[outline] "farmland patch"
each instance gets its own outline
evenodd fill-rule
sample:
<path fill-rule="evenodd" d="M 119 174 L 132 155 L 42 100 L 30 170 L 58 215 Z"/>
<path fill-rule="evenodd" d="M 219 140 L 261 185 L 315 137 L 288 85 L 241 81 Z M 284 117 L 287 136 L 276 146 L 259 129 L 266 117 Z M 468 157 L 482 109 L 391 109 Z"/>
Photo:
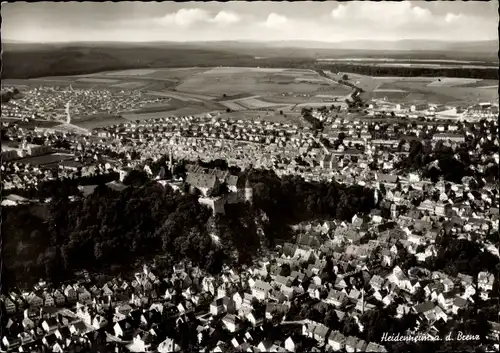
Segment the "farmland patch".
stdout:
<path fill-rule="evenodd" d="M 241 105 L 234 101 L 228 101 L 224 102 L 221 102 L 221 104 L 230 109 L 236 111 L 243 110 L 247 109 L 247 108 Z"/>
<path fill-rule="evenodd" d="M 296 105 L 295 110 L 299 110 L 303 108 L 320 108 L 324 106 L 328 107 L 330 103 L 330 105 L 335 102 L 306 102 L 308 103 L 304 103 L 298 104 Z"/>
<path fill-rule="evenodd" d="M 405 99 L 409 96 L 409 92 L 402 90 L 374 90 L 371 95 L 373 99 L 383 99 L 385 98 L 390 101 L 396 101 L 398 102 Z"/>
<path fill-rule="evenodd" d="M 73 78 L 70 78 L 63 77 L 59 78 L 34 78 L 29 80 L 34 83 L 43 84 L 47 82 L 50 83 L 60 83 L 67 84 L 73 81 Z"/>
<path fill-rule="evenodd" d="M 141 75 L 141 78 L 150 78 L 160 80 L 168 80 L 176 82 L 179 82 L 184 79 L 190 76 L 207 71 L 207 68 L 184 68 L 180 69 L 165 69 L 155 70 L 154 72 L 148 73 Z"/>
<path fill-rule="evenodd" d="M 122 83 L 118 83 L 111 86 L 117 88 L 130 89 L 135 89 L 143 87 L 147 85 L 147 83 L 145 82 L 120 82 Z"/>
<path fill-rule="evenodd" d="M 330 82 L 323 78 L 317 77 L 298 77 L 300 78 L 295 78 L 295 81 L 298 82 L 303 82 L 320 83 L 325 83 Z"/>
<path fill-rule="evenodd" d="M 284 69 L 263 69 L 241 68 L 215 68 L 210 70 L 188 77 L 177 86 L 177 90 L 201 94 L 214 94 L 220 96 L 224 94 L 231 96 L 242 94 L 257 94 L 265 96 L 270 93 L 280 93 L 287 92 L 308 93 L 316 91 L 323 82 L 296 82 L 297 74 L 292 72 L 288 72 Z M 319 76 L 307 71 L 307 75 L 317 80 Z M 299 76 L 303 79 L 305 73 L 301 72 Z"/>
<path fill-rule="evenodd" d="M 255 109 L 266 108 L 274 106 L 276 106 L 276 104 L 263 101 L 259 99 L 253 98 L 250 98 L 246 99 L 238 100 L 238 103 L 249 109 Z"/>
<path fill-rule="evenodd" d="M 120 81 L 112 79 L 94 78 L 86 77 L 84 78 L 78 78 L 76 82 L 80 82 L 99 83 L 110 84 L 117 83 Z"/>
<path fill-rule="evenodd" d="M 485 88 L 498 87 L 498 81 L 496 80 L 480 80 L 478 81 L 461 85 L 461 87 L 474 88 Z"/>
<path fill-rule="evenodd" d="M 72 124 L 83 128 L 92 129 L 102 127 L 118 124 L 125 122 L 125 121 L 122 117 L 110 114 L 102 113 L 103 114 L 98 114 L 86 116 L 79 116 L 72 118 Z"/>
<path fill-rule="evenodd" d="M 148 95 L 151 95 L 161 97 L 167 97 L 176 99 L 181 101 L 188 102 L 192 101 L 197 102 L 201 102 L 201 100 L 182 94 L 178 94 L 173 92 L 148 92 Z"/>
<path fill-rule="evenodd" d="M 156 69 L 132 69 L 130 70 L 116 71 L 104 73 L 108 76 L 141 76 L 151 74 L 157 71 Z"/>
<path fill-rule="evenodd" d="M 34 120 L 24 121 L 20 119 L 16 118 L 2 117 L 2 122 L 18 124 L 17 125 L 23 128 L 29 128 L 34 129 L 35 127 L 44 128 L 52 128 L 60 124 L 61 123 L 57 121 L 43 120 Z"/>
<path fill-rule="evenodd" d="M 286 69 L 264 68 L 239 67 L 238 67 L 220 67 L 214 68 L 208 70 L 203 73 L 206 75 L 226 75 L 239 74 L 258 73 L 262 73 L 266 74 L 271 73 L 279 73 L 287 70 Z"/>
<path fill-rule="evenodd" d="M 285 75 L 277 74 L 275 75 L 267 75 L 258 78 L 260 82 L 273 82 L 283 84 L 292 83 L 295 81 L 295 77 L 291 75 Z"/>
<path fill-rule="evenodd" d="M 496 85 L 491 85 L 493 86 L 488 86 L 478 87 L 481 89 L 493 89 L 498 90 L 498 87 L 500 86 Z"/>
<path fill-rule="evenodd" d="M 68 154 L 58 153 L 54 153 L 56 154 L 52 154 L 40 156 L 25 158 L 18 160 L 18 162 L 39 166 L 48 164 L 57 163 L 62 161 L 69 160 L 74 158 L 74 155 Z"/>
<path fill-rule="evenodd" d="M 440 78 L 428 84 L 429 87 L 451 87 L 464 85 L 474 83 L 481 81 L 481 80 L 476 79 L 458 78 Z"/>

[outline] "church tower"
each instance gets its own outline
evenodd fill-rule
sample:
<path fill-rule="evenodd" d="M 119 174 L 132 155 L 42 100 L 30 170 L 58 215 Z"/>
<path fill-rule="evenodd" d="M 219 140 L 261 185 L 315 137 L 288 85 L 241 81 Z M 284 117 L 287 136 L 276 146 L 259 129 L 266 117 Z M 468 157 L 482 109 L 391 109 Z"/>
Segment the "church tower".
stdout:
<path fill-rule="evenodd" d="M 169 144 L 169 169 L 171 176 L 172 180 L 173 178 L 173 172 L 174 168 L 173 163 L 173 152 L 174 144 L 175 144 L 173 139 L 170 139 Z"/>
<path fill-rule="evenodd" d="M 66 109 L 65 108 L 66 118 L 66 124 L 71 124 L 70 106 L 70 102 L 68 101 L 65 107 Z"/>
<path fill-rule="evenodd" d="M 247 179 L 245 183 L 244 194 L 246 203 L 247 202 L 253 203 L 253 190 L 250 181 Z"/>
<path fill-rule="evenodd" d="M 172 148 L 170 148 L 169 153 L 169 170 L 172 176 L 173 176 L 173 163 Z"/>
<path fill-rule="evenodd" d="M 397 208 L 396 204 L 391 204 L 390 210 L 391 216 L 392 219 L 396 219 L 398 216 Z"/>

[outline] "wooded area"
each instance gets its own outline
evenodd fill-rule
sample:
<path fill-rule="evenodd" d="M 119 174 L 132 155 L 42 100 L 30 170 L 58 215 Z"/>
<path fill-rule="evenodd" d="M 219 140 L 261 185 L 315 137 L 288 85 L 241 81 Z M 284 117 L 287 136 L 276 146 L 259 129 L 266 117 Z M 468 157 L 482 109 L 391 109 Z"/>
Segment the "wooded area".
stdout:
<path fill-rule="evenodd" d="M 67 180 L 52 190 L 52 202 L 48 205 L 24 205 L 6 208 L 3 212 L 2 232 L 4 240 L 4 290 L 11 283 L 33 282 L 42 277 L 56 282 L 70 277 L 78 270 L 122 272 L 129 270 L 135 260 L 150 260 L 159 255 L 166 255 L 167 263 L 187 259 L 212 273 L 219 272 L 223 263 L 231 263 L 237 266 L 251 261 L 261 242 L 272 244 L 277 238 L 288 239 L 291 235 L 288 225 L 309 219 L 351 219 L 357 212 L 369 212 L 374 205 L 372 191 L 359 186 L 347 187 L 333 182 L 309 183 L 298 177 L 286 177 L 281 179 L 272 171 L 252 170 L 240 175 L 244 179 L 248 178 L 254 186 L 254 204 L 239 204 L 226 207 L 226 215 L 211 216 L 211 210 L 199 204 L 197 195 L 189 193 L 182 193 L 143 178 L 143 172 L 135 173 L 125 182 L 132 185 L 120 192 L 112 190 L 102 183 L 96 187 L 93 193 L 85 197 L 79 196 L 74 180 Z M 32 207 L 43 209 L 43 216 L 32 214 Z M 73 202 L 68 199 L 70 195 L 78 196 Z M 257 234 L 263 234 L 264 240 Z"/>

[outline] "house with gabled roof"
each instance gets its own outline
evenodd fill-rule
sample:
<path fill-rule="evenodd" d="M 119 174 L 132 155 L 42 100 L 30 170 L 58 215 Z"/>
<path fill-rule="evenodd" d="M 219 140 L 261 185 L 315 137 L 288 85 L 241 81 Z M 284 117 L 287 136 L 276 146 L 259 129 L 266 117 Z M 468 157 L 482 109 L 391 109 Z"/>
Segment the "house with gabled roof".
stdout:
<path fill-rule="evenodd" d="M 360 341 L 365 342 L 353 336 L 349 336 L 346 338 L 345 345 L 345 350 L 348 352 L 356 352 L 357 350 L 358 345 Z"/>
<path fill-rule="evenodd" d="M 200 190 L 203 195 L 206 196 L 210 193 L 208 192 L 213 189 L 219 182 L 218 178 L 214 174 L 198 173 L 189 173 L 186 179 L 186 183 Z"/>
<path fill-rule="evenodd" d="M 314 330 L 313 334 L 313 338 L 321 344 L 325 343 L 328 339 L 328 335 L 330 331 L 330 329 L 326 326 L 322 324 L 317 324 Z"/>
<path fill-rule="evenodd" d="M 17 309 L 15 303 L 8 297 L 5 296 L 2 298 L 3 304 L 7 313 L 10 314 L 11 314 L 18 310 Z"/>
<path fill-rule="evenodd" d="M 366 347 L 365 353 L 366 352 L 380 352 L 382 353 L 387 352 L 386 348 L 383 346 L 379 344 L 371 342 L 370 341 Z"/>
<path fill-rule="evenodd" d="M 29 316 L 27 308 L 24 312 L 24 316 L 22 322 L 22 326 L 23 326 L 26 331 L 35 327 L 35 324 L 31 318 Z"/>
<path fill-rule="evenodd" d="M 92 299 L 90 292 L 84 287 L 82 286 L 78 288 L 77 293 L 78 300 L 83 303 L 90 303 L 90 302 Z"/>
<path fill-rule="evenodd" d="M 252 326 L 257 326 L 263 323 L 265 314 L 264 315 L 264 310 L 260 309 L 256 310 L 255 309 L 247 313 L 245 317 Z M 267 316 L 267 311 L 266 314 Z"/>
<path fill-rule="evenodd" d="M 57 339 L 62 340 L 70 339 L 71 337 L 71 332 L 68 326 L 65 326 L 58 328 L 54 333 L 57 338 Z"/>
<path fill-rule="evenodd" d="M 385 279 L 377 275 L 374 275 L 370 280 L 369 284 L 373 289 L 378 291 L 381 290 L 382 287 L 385 281 Z"/>
<path fill-rule="evenodd" d="M 343 350 L 345 346 L 346 338 L 343 334 L 338 331 L 332 331 L 329 336 L 328 339 L 328 344 L 334 351 L 338 351 Z"/>
<path fill-rule="evenodd" d="M 330 305 L 332 305 L 338 308 L 339 307 L 346 303 L 348 300 L 347 294 L 343 292 L 335 289 L 332 289 L 328 294 L 327 298 L 323 299 L 324 302 Z"/>
<path fill-rule="evenodd" d="M 270 284 L 261 280 L 257 280 L 253 286 L 252 289 L 252 295 L 259 300 L 265 300 L 269 294 L 269 293 L 272 288 Z"/>
<path fill-rule="evenodd" d="M 456 297 L 453 299 L 453 303 L 452 308 L 451 310 L 453 314 L 457 315 L 459 310 L 464 309 L 468 306 L 468 301 L 461 297 Z"/>
<path fill-rule="evenodd" d="M 45 332 L 49 332 L 53 331 L 58 328 L 59 324 L 57 319 L 55 318 L 50 318 L 42 321 L 42 328 L 43 328 Z"/>
<path fill-rule="evenodd" d="M 48 306 L 51 307 L 55 305 L 55 301 L 54 297 L 47 292 L 46 292 L 43 294 L 44 306 Z"/>
<path fill-rule="evenodd" d="M 289 336 L 284 342 L 284 348 L 289 352 L 296 352 L 297 348 L 298 348 L 297 339 L 293 339 L 295 338 L 293 336 Z"/>
<path fill-rule="evenodd" d="M 414 307 L 415 312 L 424 316 L 427 320 L 432 321 L 436 319 L 435 309 L 436 305 L 432 302 L 430 301 L 426 301 L 426 302 L 419 304 Z"/>
<path fill-rule="evenodd" d="M 239 330 L 241 323 L 240 319 L 236 316 L 232 314 L 227 314 L 222 320 L 222 322 L 225 326 L 230 332 L 235 332 Z"/>
<path fill-rule="evenodd" d="M 387 279 L 391 282 L 395 284 L 400 288 L 402 289 L 406 289 L 410 287 L 410 282 L 408 278 L 404 273 L 399 266 L 395 266 L 393 270 L 391 275 L 389 275 Z"/>
<path fill-rule="evenodd" d="M 48 335 L 47 335 L 43 337 L 42 342 L 46 347 L 51 348 L 52 348 L 55 343 L 57 342 L 57 338 L 55 334 L 53 333 Z"/>
<path fill-rule="evenodd" d="M 64 289 L 64 294 L 66 297 L 67 301 L 71 303 L 75 303 L 77 300 L 77 293 L 73 287 L 69 285 Z"/>
<path fill-rule="evenodd" d="M 486 271 L 482 271 L 484 272 L 479 272 L 478 277 L 478 288 L 483 291 L 491 291 L 493 287 L 494 281 L 495 279 L 493 274 Z"/>
<path fill-rule="evenodd" d="M 42 298 L 34 293 L 35 292 L 30 292 L 25 298 L 26 303 L 31 307 L 33 308 L 37 308 L 43 306 L 43 302 L 44 302 Z"/>
<path fill-rule="evenodd" d="M 69 328 L 71 333 L 74 335 L 77 335 L 82 336 L 89 332 L 90 330 L 87 326 L 83 321 L 78 321 L 72 324 L 71 324 Z"/>

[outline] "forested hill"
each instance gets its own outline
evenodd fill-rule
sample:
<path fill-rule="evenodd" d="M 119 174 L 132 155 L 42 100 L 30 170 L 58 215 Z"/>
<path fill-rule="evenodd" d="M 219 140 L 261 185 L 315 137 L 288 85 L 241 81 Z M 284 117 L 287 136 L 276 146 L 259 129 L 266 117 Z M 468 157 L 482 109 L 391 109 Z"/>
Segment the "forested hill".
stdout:
<path fill-rule="evenodd" d="M 388 77 L 396 76 L 399 77 L 445 77 L 468 78 L 498 80 L 498 68 L 459 67 L 426 67 L 396 66 L 383 66 L 363 64 L 363 65 L 348 63 L 337 63 L 333 64 L 327 63 L 323 63 L 316 65 L 322 70 L 328 70 L 334 72 L 347 72 L 351 73 L 371 76 Z"/>
<path fill-rule="evenodd" d="M 497 51 L 465 52 L 452 47 L 448 50 L 415 51 L 407 50 L 366 50 L 329 47 L 324 49 L 303 47 L 290 47 L 298 43 L 284 43 L 280 46 L 265 45 L 264 43 L 209 42 L 205 43 L 85 43 L 53 44 L 3 43 L 3 58 L 2 78 L 28 78 L 85 74 L 107 71 L 148 68 L 233 66 L 250 67 L 301 68 L 315 69 L 318 65 L 317 59 L 339 57 L 402 58 L 470 60 L 498 61 Z M 463 68 L 440 71 L 415 67 L 408 68 L 392 67 L 378 67 L 350 64 L 342 71 L 384 76 L 422 76 L 429 75 L 496 79 L 498 70 L 493 69 Z"/>
<path fill-rule="evenodd" d="M 359 186 L 347 187 L 334 183 L 309 183 L 298 177 L 279 178 L 271 171 L 253 171 L 247 176 L 254 184 L 254 205 L 247 204 L 231 205 L 226 210 L 226 215 L 212 217 L 211 211 L 198 203 L 198 197 L 189 193 L 184 194 L 148 180 L 142 186 L 137 183 L 121 192 L 114 191 L 103 185 L 98 186 L 91 195 L 70 202 L 67 194 L 57 193 L 49 207 L 49 212 L 44 220 L 31 215 L 30 206 L 8 207 L 3 212 L 2 232 L 4 243 L 3 255 L 4 271 L 1 282 L 8 288 L 10 284 L 23 282 L 27 285 L 41 277 L 56 281 L 71 277 L 75 271 L 83 269 L 99 272 L 113 271 L 117 273 L 128 271 L 133 263 L 130 259 L 147 260 L 159 255 L 166 255 L 169 261 L 191 259 L 194 263 L 212 273 L 219 272 L 223 263 L 240 264 L 249 263 L 262 242 L 272 244 L 276 238 L 289 238 L 288 225 L 302 220 L 313 219 L 339 219 L 350 220 L 357 212 L 369 212 L 373 206 L 373 191 Z M 60 186 L 70 194 L 74 188 Z M 262 229 L 265 238 L 260 238 L 258 228 Z"/>

